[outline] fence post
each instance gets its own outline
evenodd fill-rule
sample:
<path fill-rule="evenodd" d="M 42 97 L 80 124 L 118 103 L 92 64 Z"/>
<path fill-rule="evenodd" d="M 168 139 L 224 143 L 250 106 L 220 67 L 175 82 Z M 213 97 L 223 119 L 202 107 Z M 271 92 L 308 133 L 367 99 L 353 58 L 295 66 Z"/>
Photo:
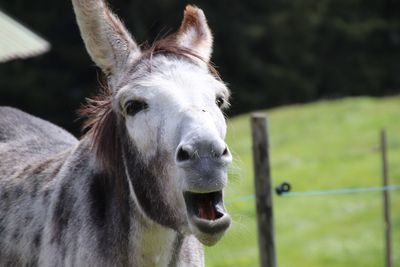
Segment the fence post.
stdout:
<path fill-rule="evenodd" d="M 391 225 L 390 200 L 390 190 L 383 190 L 383 208 L 385 236 L 385 255 L 386 267 L 392 267 L 392 245 L 391 236 L 392 232 Z M 386 133 L 384 129 L 382 129 L 380 135 L 381 150 L 382 164 L 382 170 L 383 186 L 387 189 L 389 182 L 389 174 L 387 154 L 387 146 Z"/>
<path fill-rule="evenodd" d="M 260 260 L 260 267 L 276 267 L 275 239 L 274 234 L 273 211 L 272 191 L 271 180 L 271 174 L 269 154 L 269 149 L 267 125 L 267 120 L 264 114 L 253 114 L 251 120 L 253 147 L 253 158 L 255 181 L 256 205 L 258 229 L 258 237 Z"/>

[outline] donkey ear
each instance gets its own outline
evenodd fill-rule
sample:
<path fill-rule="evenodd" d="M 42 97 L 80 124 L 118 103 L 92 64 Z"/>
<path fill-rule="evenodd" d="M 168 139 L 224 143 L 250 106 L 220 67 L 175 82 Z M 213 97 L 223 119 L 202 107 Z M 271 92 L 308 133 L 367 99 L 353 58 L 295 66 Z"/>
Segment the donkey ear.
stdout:
<path fill-rule="evenodd" d="M 112 13 L 103 0 L 72 0 L 73 5 L 80 31 L 87 50 L 92 59 L 103 71 L 107 75 L 113 74 L 122 69 L 127 62 L 136 58 L 140 55 L 140 49 L 117 16 Z"/>
<path fill-rule="evenodd" d="M 210 60 L 212 49 L 213 38 L 205 16 L 202 10 L 192 5 L 187 5 L 184 12 L 184 17 L 179 30 L 176 36 L 178 45 L 192 50 L 201 57 L 207 62 Z"/>

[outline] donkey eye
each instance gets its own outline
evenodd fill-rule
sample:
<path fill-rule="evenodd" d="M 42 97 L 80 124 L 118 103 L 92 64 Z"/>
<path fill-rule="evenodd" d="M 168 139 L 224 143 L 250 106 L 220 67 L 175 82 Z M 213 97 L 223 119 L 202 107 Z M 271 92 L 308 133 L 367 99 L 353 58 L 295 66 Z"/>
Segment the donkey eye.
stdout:
<path fill-rule="evenodd" d="M 129 100 L 125 105 L 125 110 L 126 114 L 132 116 L 139 112 L 148 108 L 148 104 L 145 102 L 141 100 Z"/>
<path fill-rule="evenodd" d="M 215 103 L 216 101 L 216 105 L 220 108 L 222 107 L 225 102 L 224 98 L 222 97 L 217 97 Z"/>

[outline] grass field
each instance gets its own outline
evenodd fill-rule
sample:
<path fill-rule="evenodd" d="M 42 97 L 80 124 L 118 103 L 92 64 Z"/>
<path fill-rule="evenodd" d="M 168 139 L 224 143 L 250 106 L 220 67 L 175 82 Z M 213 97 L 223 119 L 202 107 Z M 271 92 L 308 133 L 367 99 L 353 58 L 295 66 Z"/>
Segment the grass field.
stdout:
<path fill-rule="evenodd" d="M 285 180 L 292 184 L 292 191 L 309 191 L 351 187 L 381 186 L 381 164 L 379 150 L 379 132 L 382 127 L 386 127 L 389 144 L 390 184 L 400 184 L 400 97 L 382 98 L 378 99 L 362 97 L 331 101 L 323 101 L 305 105 L 295 105 L 268 110 L 271 150 L 273 185 L 277 185 Z M 274 205 L 278 266 L 283 267 L 347 267 L 351 266 L 374 267 L 384 266 L 384 245 L 381 192 L 371 192 L 340 195 L 297 197 L 284 197 L 274 196 Z M 258 254 L 254 200 L 245 197 L 253 194 L 253 180 L 249 115 L 244 115 L 230 120 L 228 124 L 228 142 L 234 156 L 234 165 L 231 169 L 230 183 L 226 192 L 226 205 L 233 218 L 233 224 L 230 230 L 218 244 L 206 250 L 206 266 L 258 266 Z M 400 267 L 400 191 L 392 191 L 392 206 L 394 267 Z"/>

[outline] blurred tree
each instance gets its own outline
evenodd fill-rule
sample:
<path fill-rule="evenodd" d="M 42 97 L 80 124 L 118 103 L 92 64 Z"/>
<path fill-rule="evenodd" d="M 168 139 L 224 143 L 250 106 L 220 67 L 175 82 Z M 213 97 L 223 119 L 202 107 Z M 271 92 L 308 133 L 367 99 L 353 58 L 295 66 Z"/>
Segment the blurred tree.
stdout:
<path fill-rule="evenodd" d="M 289 103 L 310 101 L 321 98 L 332 98 L 350 95 L 386 95 L 400 92 L 400 2 L 394 0 L 374 1 L 350 0 L 291 1 L 283 0 L 216 1 L 194 0 L 193 4 L 200 6 L 205 12 L 215 36 L 214 61 L 233 92 L 232 114 Z M 79 126 L 74 112 L 86 97 L 95 93 L 100 73 L 90 60 L 84 49 L 75 21 L 70 1 L 24 0 L 0 0 L 0 8 L 29 26 L 52 43 L 52 52 L 38 58 L 0 64 L 0 105 L 11 105 L 48 119 L 78 134 Z M 151 41 L 177 29 L 186 3 L 181 1 L 110 0 L 115 11 L 125 22 L 138 42 Z"/>

